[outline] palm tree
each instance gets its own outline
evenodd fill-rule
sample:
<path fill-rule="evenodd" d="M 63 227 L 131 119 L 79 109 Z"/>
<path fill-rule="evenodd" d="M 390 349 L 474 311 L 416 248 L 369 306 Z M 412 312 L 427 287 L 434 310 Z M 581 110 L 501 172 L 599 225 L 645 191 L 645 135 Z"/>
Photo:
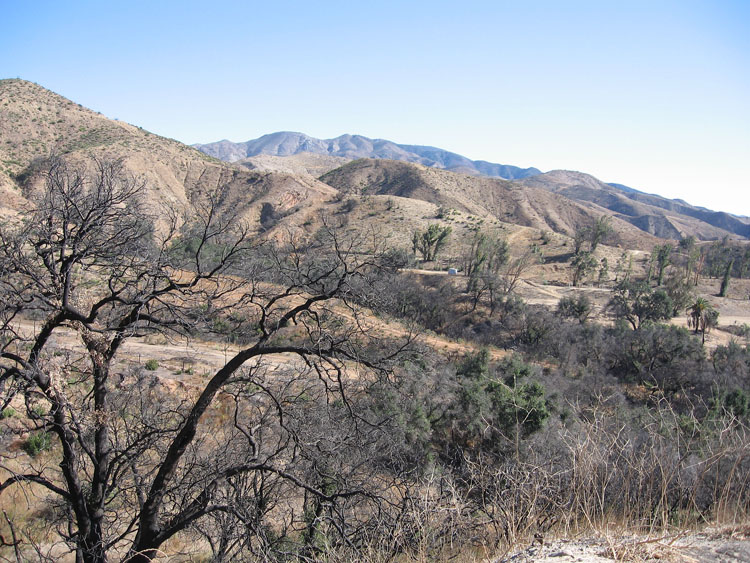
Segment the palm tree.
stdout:
<path fill-rule="evenodd" d="M 718 320 L 719 314 L 707 300 L 699 296 L 693 305 L 687 309 L 688 321 L 688 327 L 694 329 L 695 334 L 702 333 L 702 340 L 705 344 L 705 335 L 714 327 L 718 325 Z"/>

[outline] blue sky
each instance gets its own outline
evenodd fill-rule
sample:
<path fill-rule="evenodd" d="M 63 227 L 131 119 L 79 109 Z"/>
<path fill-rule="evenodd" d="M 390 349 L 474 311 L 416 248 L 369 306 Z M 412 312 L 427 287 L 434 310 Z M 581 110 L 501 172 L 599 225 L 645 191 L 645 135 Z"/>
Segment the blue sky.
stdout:
<path fill-rule="evenodd" d="M 750 215 L 750 1 L 570 1 L 354 2 L 170 2 L 44 2 L 5 0 L 0 25 L 0 77 L 19 77 L 35 82 L 103 114 L 185 142 L 242 141 L 280 130 L 300 131 L 323 139 L 350 132 L 411 144 L 430 144 L 474 158 L 547 170 L 561 168 L 585 171 L 599 178 L 715 209 Z"/>

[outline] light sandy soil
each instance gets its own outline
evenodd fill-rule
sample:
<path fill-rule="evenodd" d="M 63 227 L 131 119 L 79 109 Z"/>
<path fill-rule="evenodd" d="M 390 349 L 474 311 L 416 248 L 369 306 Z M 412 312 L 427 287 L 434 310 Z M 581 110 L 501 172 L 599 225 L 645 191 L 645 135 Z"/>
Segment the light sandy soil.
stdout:
<path fill-rule="evenodd" d="M 701 280 L 696 290 L 697 295 L 704 297 L 719 312 L 718 327 L 706 335 L 705 344 L 708 351 L 720 345 L 727 345 L 732 339 L 741 344 L 750 344 L 748 337 L 737 336 L 730 331 L 732 327 L 738 328 L 745 324 L 750 325 L 750 279 L 739 280 L 733 279 L 727 297 L 722 298 L 717 296 L 720 280 Z M 545 306 L 554 309 L 562 297 L 584 294 L 590 299 L 593 305 L 593 312 L 590 318 L 598 322 L 611 323 L 612 319 L 606 308 L 611 296 L 611 289 L 590 286 L 574 287 L 564 285 L 543 284 L 528 278 L 520 283 L 516 292 L 528 303 Z M 687 313 L 672 318 L 670 323 L 678 326 L 687 327 Z"/>
<path fill-rule="evenodd" d="M 190 385 L 199 383 L 202 378 L 224 365 L 239 350 L 238 346 L 200 340 L 169 340 L 159 334 L 158 336 L 128 339 L 123 345 L 116 358 L 118 367 L 122 369 L 129 365 L 141 365 L 150 360 L 157 360 L 159 367 L 153 373 L 164 383 L 174 382 Z M 84 349 L 76 333 L 71 330 L 56 330 L 52 338 L 52 347 L 83 355 Z M 275 370 L 294 361 L 292 358 L 279 356 L 273 359 L 264 358 L 263 362 L 267 369 Z M 28 320 L 23 320 L 16 323 L 16 328 L 29 336 L 39 328 L 39 324 Z"/>
<path fill-rule="evenodd" d="M 220 368 L 241 349 L 233 344 L 195 339 L 168 339 L 161 335 L 127 339 L 116 357 L 120 370 L 129 365 L 142 365 L 149 360 L 156 360 L 160 367 L 153 373 L 168 387 L 179 385 L 193 386 L 202 384 L 207 376 Z M 447 356 L 464 354 L 469 350 L 478 348 L 472 344 L 453 340 L 428 331 L 418 335 L 416 340 Z M 364 319 L 359 319 L 359 324 L 380 338 L 405 339 L 409 334 L 409 329 L 397 321 L 387 322 L 369 315 Z M 84 352 L 81 342 L 73 330 L 57 330 L 53 336 L 53 347 L 78 353 Z M 286 354 L 263 359 L 264 368 L 274 371 L 299 361 L 298 357 Z M 40 324 L 29 320 L 17 321 L 17 329 L 29 336 L 39 329 Z M 342 317 L 353 323 L 355 318 L 347 308 L 339 307 L 336 312 Z M 488 351 L 492 359 L 497 360 L 505 356 L 508 352 L 493 348 Z"/>
<path fill-rule="evenodd" d="M 677 563 L 729 563 L 750 561 L 750 528 L 746 526 L 729 527 L 708 529 L 701 532 L 681 533 L 652 536 L 636 536 L 611 534 L 602 536 L 575 540 L 565 539 L 556 540 L 543 545 L 535 544 L 503 558 L 488 560 L 488 563 L 563 563 L 568 562 L 591 563 L 601 563 L 615 561 L 655 562 L 662 561 Z"/>

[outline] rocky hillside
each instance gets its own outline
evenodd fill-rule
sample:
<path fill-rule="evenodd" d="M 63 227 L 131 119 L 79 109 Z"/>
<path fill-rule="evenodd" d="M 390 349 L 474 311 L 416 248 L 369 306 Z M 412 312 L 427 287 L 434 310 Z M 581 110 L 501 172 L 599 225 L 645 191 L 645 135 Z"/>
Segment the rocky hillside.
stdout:
<path fill-rule="evenodd" d="M 557 170 L 542 174 L 537 168 L 524 169 L 480 161 L 472 161 L 464 157 L 435 147 L 403 145 L 380 139 L 373 140 L 359 135 L 344 135 L 333 139 L 321 140 L 300 133 L 278 132 L 243 143 L 225 141 L 195 146 L 205 153 L 225 161 L 239 163 L 251 169 L 288 172 L 295 174 L 323 174 L 348 161 L 365 158 L 411 163 L 459 174 L 520 181 L 524 186 L 538 188 L 562 195 L 585 205 L 593 204 L 603 212 L 612 214 L 640 230 L 656 237 L 674 239 L 692 235 L 702 240 L 718 239 L 724 236 L 750 238 L 750 219 L 692 206 L 681 200 L 672 200 L 614 183 L 607 184 L 585 173 L 561 170 Z M 550 226 L 555 230 L 566 233 L 569 228 Z M 449 185 L 457 181 L 442 177 Z M 477 201 L 481 204 L 486 200 L 481 196 Z"/>
<path fill-rule="evenodd" d="M 605 213 L 603 209 L 587 204 L 582 204 L 544 189 L 526 186 L 504 180 L 458 174 L 415 164 L 385 160 L 361 159 L 347 164 L 322 176 L 321 180 L 342 192 L 360 195 L 389 195 L 425 201 L 441 207 L 446 211 L 453 209 L 482 217 L 486 216 L 493 217 L 503 222 L 572 235 L 578 227 L 589 224 L 597 217 Z M 614 225 L 617 235 L 614 242 L 633 248 L 651 247 L 657 240 L 626 221 L 615 218 Z"/>
<path fill-rule="evenodd" d="M 349 162 L 346 158 L 306 152 L 284 157 L 262 154 L 236 161 L 235 164 L 241 165 L 251 170 L 267 172 L 278 172 L 297 175 L 308 175 L 318 177 Z"/>
<path fill-rule="evenodd" d="M 238 213 L 260 232 L 302 229 L 312 234 L 329 213 L 351 228 L 404 230 L 407 239 L 413 229 L 423 227 L 447 209 L 464 215 L 499 222 L 505 226 L 550 231 L 567 236 L 603 214 L 613 215 L 617 236 L 611 243 L 634 249 L 649 249 L 659 237 L 674 238 L 691 234 L 703 239 L 750 235 L 750 226 L 747 220 L 612 186 L 583 173 L 559 171 L 535 175 L 515 182 L 480 174 L 477 163 L 438 149 L 402 145 L 350 135 L 323 141 L 297 134 L 274 134 L 246 144 L 242 153 L 231 153 L 232 143 L 216 148 L 221 158 L 243 157 L 231 165 L 176 141 L 155 135 L 138 127 L 102 116 L 35 84 L 21 80 L 1 80 L 0 85 L 0 218 L 10 216 L 29 204 L 28 197 L 38 180 L 39 162 L 55 152 L 80 163 L 93 157 L 121 159 L 127 172 L 146 181 L 148 201 L 155 207 L 167 203 L 188 218 L 209 193 L 218 195 L 222 211 Z M 392 204 L 382 201 L 383 210 L 341 204 L 344 199 L 370 197 L 399 198 L 398 224 Z M 377 158 L 351 160 L 361 154 L 379 154 Z M 474 166 L 463 174 L 445 169 L 463 170 L 467 162 Z M 420 150 L 422 163 L 408 161 Z M 247 152 L 260 153 L 246 158 Z"/>
<path fill-rule="evenodd" d="M 213 143 L 193 145 L 198 149 L 216 158 L 229 162 L 234 162 L 258 155 L 289 156 L 301 153 L 309 153 L 341 157 L 350 160 L 362 158 L 384 159 L 410 162 L 461 173 L 513 179 L 529 177 L 541 173 L 537 168 L 522 168 L 483 161 L 474 161 L 462 156 L 436 147 L 400 144 L 381 139 L 372 139 L 359 135 L 344 135 L 331 139 L 318 139 L 301 133 L 291 132 L 276 132 L 242 143 L 235 143 L 225 140 Z"/>
<path fill-rule="evenodd" d="M 526 186 L 545 189 L 565 196 L 576 201 L 593 203 L 611 212 L 621 219 L 628 222 L 649 233 L 662 238 L 678 239 L 682 236 L 692 235 L 703 240 L 718 239 L 724 236 L 750 238 L 750 219 L 692 206 L 681 200 L 672 200 L 655 195 L 643 193 L 624 186 L 603 183 L 592 176 L 580 172 L 557 170 L 547 173 L 524 179 L 519 182 Z"/>
<path fill-rule="evenodd" d="M 276 213 L 286 213 L 295 208 L 306 210 L 331 197 L 334 190 L 312 178 L 253 171 L 228 165 L 182 143 L 152 134 L 138 127 L 102 116 L 35 84 L 21 80 L 1 80 L 0 88 L 0 207 L 3 214 L 8 215 L 24 206 L 33 178 L 36 161 L 52 154 L 61 154 L 71 159 L 82 161 L 92 157 L 121 159 L 127 172 L 146 181 L 149 191 L 147 195 L 153 207 L 167 202 L 188 216 L 206 193 L 220 193 L 223 208 L 240 214 L 253 221 L 258 221 L 264 204 L 272 205 Z"/>

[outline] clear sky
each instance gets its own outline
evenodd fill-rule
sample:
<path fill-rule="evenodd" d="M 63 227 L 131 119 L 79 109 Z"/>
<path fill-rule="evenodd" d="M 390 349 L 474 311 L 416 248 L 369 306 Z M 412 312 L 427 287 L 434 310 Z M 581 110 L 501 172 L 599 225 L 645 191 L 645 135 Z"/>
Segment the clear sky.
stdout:
<path fill-rule="evenodd" d="M 562 168 L 588 172 L 599 178 L 711 208 L 750 215 L 750 0 L 548 1 L 340 1 L 210 2 L 150 0 L 80 2 L 3 0 L 0 27 L 0 77 L 28 79 L 90 108 L 183 142 L 243 141 L 280 130 L 300 131 L 322 139 L 353 133 L 405 143 L 437 146 L 476 159 L 548 170 Z"/>

